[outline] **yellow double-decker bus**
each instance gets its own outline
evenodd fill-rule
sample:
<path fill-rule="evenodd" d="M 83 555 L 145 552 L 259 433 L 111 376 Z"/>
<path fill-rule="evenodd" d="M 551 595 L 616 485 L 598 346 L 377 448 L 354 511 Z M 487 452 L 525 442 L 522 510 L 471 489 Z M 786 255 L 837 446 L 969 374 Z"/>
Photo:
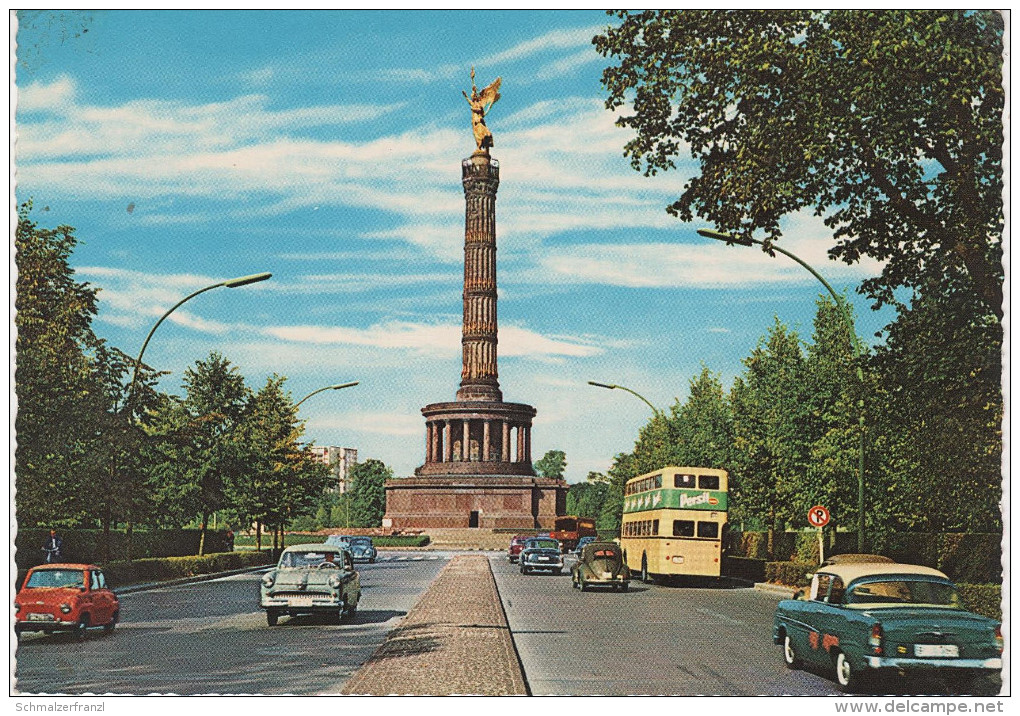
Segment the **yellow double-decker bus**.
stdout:
<path fill-rule="evenodd" d="M 642 580 L 677 575 L 720 576 L 723 556 L 723 540 L 727 525 L 728 495 L 728 473 L 721 469 L 667 466 L 659 470 L 633 478 L 626 483 L 620 539 L 626 562 L 633 574 L 640 574 Z"/>

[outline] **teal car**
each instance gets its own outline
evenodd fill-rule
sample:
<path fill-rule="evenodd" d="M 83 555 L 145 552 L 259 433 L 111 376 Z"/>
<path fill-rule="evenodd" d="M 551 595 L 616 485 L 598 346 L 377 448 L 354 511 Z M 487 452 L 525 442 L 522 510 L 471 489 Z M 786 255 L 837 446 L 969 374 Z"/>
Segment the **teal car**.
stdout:
<path fill-rule="evenodd" d="M 1001 671 L 1003 644 L 1000 622 L 965 610 L 953 582 L 942 572 L 928 567 L 894 563 L 856 562 L 823 566 L 813 575 L 810 588 L 778 604 L 774 617 L 773 642 L 782 645 L 782 655 L 789 669 L 809 665 L 830 670 L 841 690 L 852 693 L 878 673 L 912 674 L 937 672 L 965 692 L 975 677 Z"/>

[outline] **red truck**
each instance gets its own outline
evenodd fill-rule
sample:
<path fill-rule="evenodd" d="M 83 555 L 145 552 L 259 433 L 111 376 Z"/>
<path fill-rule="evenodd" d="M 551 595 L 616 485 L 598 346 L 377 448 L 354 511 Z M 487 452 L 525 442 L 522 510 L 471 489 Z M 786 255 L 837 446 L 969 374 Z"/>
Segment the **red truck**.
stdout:
<path fill-rule="evenodd" d="M 572 516 L 560 516 L 556 518 L 554 531 L 550 532 L 551 537 L 560 541 L 564 552 L 572 551 L 576 546 L 580 538 L 587 536 L 596 537 L 595 520 L 591 518 Z"/>

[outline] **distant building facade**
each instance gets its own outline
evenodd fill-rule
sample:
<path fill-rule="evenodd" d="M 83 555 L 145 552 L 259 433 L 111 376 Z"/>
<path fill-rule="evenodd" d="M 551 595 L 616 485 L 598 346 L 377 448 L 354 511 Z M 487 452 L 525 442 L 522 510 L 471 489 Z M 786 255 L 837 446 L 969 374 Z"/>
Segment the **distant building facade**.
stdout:
<path fill-rule="evenodd" d="M 357 463 L 357 448 L 330 446 L 313 446 L 311 450 L 317 461 L 328 465 L 335 479 L 333 488 L 340 494 L 345 493 L 348 487 L 348 482 L 351 468 Z"/>

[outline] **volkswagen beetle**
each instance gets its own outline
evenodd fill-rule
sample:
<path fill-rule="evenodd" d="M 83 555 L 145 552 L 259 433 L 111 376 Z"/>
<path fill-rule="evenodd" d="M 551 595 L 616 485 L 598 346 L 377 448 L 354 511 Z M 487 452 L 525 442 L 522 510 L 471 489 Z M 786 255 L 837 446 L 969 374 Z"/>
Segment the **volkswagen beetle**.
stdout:
<path fill-rule="evenodd" d="M 629 570 L 623 562 L 620 546 L 612 542 L 592 542 L 583 546 L 578 560 L 571 569 L 573 587 L 584 591 L 589 587 L 595 585 L 611 586 L 615 590 L 627 591 L 629 583 Z"/>
<path fill-rule="evenodd" d="M 276 626 L 281 615 L 314 614 L 326 615 L 338 623 L 355 615 L 361 595 L 360 578 L 354 567 L 352 555 L 346 548 L 327 544 L 303 544 L 289 547 L 282 553 L 278 565 L 262 578 L 260 590 L 260 606 L 266 613 L 268 626 Z"/>
<path fill-rule="evenodd" d="M 975 677 L 999 672 L 1002 666 L 1003 641 L 999 622 L 965 610 L 953 582 L 941 571 L 922 566 L 895 563 L 849 562 L 821 567 L 813 576 L 810 589 L 799 598 L 780 601 L 774 616 L 773 643 L 781 644 L 784 661 L 789 668 L 797 668 L 806 663 L 830 669 L 842 691 L 855 691 L 868 678 L 880 672 L 903 674 L 938 672 L 965 690 Z"/>

